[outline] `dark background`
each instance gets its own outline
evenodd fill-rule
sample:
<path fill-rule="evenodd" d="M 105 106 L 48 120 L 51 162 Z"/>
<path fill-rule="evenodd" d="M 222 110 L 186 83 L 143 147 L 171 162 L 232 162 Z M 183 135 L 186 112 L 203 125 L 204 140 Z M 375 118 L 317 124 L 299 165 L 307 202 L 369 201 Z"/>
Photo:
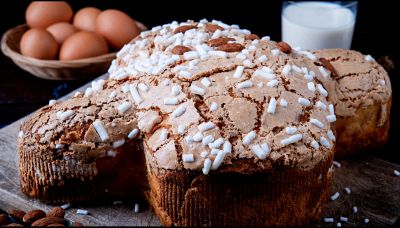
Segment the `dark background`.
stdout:
<path fill-rule="evenodd" d="M 261 36 L 268 35 L 274 40 L 279 41 L 281 37 L 281 1 L 215 1 L 156 1 L 152 0 L 130 1 L 115 0 L 109 1 L 69 1 L 75 12 L 84 6 L 92 6 L 102 9 L 115 8 L 123 11 L 150 28 L 157 25 L 168 23 L 174 20 L 183 21 L 188 19 L 199 20 L 203 18 L 221 20 L 229 24 L 238 24 L 241 28 L 246 28 Z M 48 103 L 49 99 L 58 98 L 88 82 L 90 80 L 80 81 L 48 81 L 39 79 L 20 69 L 9 59 L 0 53 L 0 128 L 26 115 Z M 393 61 L 395 66 L 399 65 L 400 56 L 399 52 L 400 30 L 397 24 L 400 12 L 395 1 L 384 1 L 359 1 L 357 20 L 353 38 L 352 48 L 366 54 L 370 54 L 377 59 L 383 56 L 388 56 Z M 391 120 L 390 139 L 388 144 L 385 148 L 370 152 L 376 156 L 400 164 L 400 152 L 395 150 L 400 147 L 399 120 L 399 89 L 397 89 L 400 83 L 398 79 L 399 69 L 388 71 L 392 82 L 393 96 L 393 102 Z M 8 1 L 6 5 L 0 6 L 0 35 L 10 28 L 24 23 L 24 13 L 29 1 Z"/>

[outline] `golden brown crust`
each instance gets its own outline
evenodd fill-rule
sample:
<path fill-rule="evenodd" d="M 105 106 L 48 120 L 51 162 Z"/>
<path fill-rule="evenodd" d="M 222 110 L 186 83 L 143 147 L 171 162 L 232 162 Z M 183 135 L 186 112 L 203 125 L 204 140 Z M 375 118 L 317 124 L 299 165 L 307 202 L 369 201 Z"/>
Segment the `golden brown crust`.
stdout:
<path fill-rule="evenodd" d="M 318 219 L 322 216 L 324 206 L 329 197 L 332 180 L 331 168 L 332 156 L 306 172 L 297 168 L 281 167 L 272 172 L 260 172 L 249 175 L 230 172 L 226 173 L 220 172 L 205 176 L 201 172 L 185 170 L 179 171 L 167 171 L 162 174 L 148 173 L 148 178 L 151 190 L 147 195 L 148 200 L 154 208 L 155 212 L 165 226 L 177 225 L 182 226 L 281 226 L 307 225 L 311 221 Z"/>

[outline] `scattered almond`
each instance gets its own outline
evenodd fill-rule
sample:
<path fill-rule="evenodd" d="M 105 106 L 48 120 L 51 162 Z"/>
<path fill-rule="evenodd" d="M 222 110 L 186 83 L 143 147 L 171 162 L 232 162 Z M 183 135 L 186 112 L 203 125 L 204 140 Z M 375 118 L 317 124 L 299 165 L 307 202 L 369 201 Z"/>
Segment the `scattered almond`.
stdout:
<path fill-rule="evenodd" d="M 186 52 L 191 51 L 191 48 L 190 48 L 186 46 L 180 45 L 175 46 L 171 51 L 174 54 L 181 55 L 185 53 Z"/>
<path fill-rule="evenodd" d="M 46 213 L 44 211 L 35 209 L 37 210 L 32 210 L 26 213 L 23 218 L 23 222 L 30 224 L 37 220 L 42 218 L 46 216 Z"/>
<path fill-rule="evenodd" d="M 238 52 L 244 49 L 244 46 L 240 44 L 236 43 L 228 43 L 217 47 L 216 50 L 228 52 Z"/>
<path fill-rule="evenodd" d="M 215 32 L 217 30 L 222 30 L 220 31 L 224 30 L 224 28 L 215 24 L 211 23 L 207 23 L 205 26 L 205 30 L 209 32 Z"/>
<path fill-rule="evenodd" d="M 245 34 L 245 39 L 248 40 L 253 40 L 258 39 L 256 40 L 260 39 L 258 35 L 254 34 L 247 34 L 246 36 Z"/>
<path fill-rule="evenodd" d="M 292 50 L 290 45 L 287 43 L 283 41 L 279 42 L 278 41 L 277 45 L 280 51 L 287 54 L 291 53 L 291 49 Z"/>
<path fill-rule="evenodd" d="M 224 44 L 226 44 L 230 41 L 235 41 L 235 39 L 234 38 L 222 37 L 220 38 L 212 39 L 207 42 L 209 46 L 213 47 L 217 47 L 220 46 Z"/>
<path fill-rule="evenodd" d="M 65 214 L 65 212 L 63 208 L 59 207 L 53 207 L 47 214 L 46 216 L 51 217 L 53 217 L 64 218 Z"/>
<path fill-rule="evenodd" d="M 184 26 L 177 27 L 174 31 L 173 33 L 175 34 L 180 33 L 184 33 L 188 30 L 196 28 L 198 26 L 192 25 L 182 25 Z"/>
<path fill-rule="evenodd" d="M 9 220 L 8 215 L 4 214 L 1 214 L 0 217 L 0 226 L 1 226 L 9 224 L 10 221 Z"/>
<path fill-rule="evenodd" d="M 65 219 L 56 217 L 44 217 L 34 222 L 31 226 L 34 227 L 47 226 L 51 224 L 60 223 L 58 224 L 63 224 L 65 223 Z"/>
<path fill-rule="evenodd" d="M 22 223 L 23 219 L 23 218 L 26 213 L 23 211 L 22 210 L 10 209 L 11 210 L 7 210 L 7 213 L 11 216 L 17 220 L 21 221 Z"/>
<path fill-rule="evenodd" d="M 330 71 L 333 77 L 336 77 L 338 75 L 337 72 L 333 66 L 330 62 L 330 61 L 324 58 L 319 58 L 319 60 L 323 65 L 324 67 Z"/>

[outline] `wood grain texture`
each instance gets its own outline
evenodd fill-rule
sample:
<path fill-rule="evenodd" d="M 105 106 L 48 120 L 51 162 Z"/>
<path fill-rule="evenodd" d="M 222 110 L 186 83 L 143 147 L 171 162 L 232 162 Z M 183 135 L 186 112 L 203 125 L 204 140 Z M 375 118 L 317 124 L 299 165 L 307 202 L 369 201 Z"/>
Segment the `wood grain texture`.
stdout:
<path fill-rule="evenodd" d="M 400 166 L 372 157 L 362 157 L 351 160 L 341 160 L 342 168 L 334 168 L 334 180 L 333 193 L 337 191 L 341 194 L 337 200 L 329 202 L 325 213 L 325 217 L 332 217 L 336 220 L 334 224 L 326 224 L 322 220 L 314 225 L 330 226 L 336 225 L 341 215 L 349 218 L 348 222 L 341 222 L 343 226 L 364 226 L 364 218 L 369 218 L 370 222 L 366 225 L 392 225 L 400 216 L 400 177 L 396 177 L 392 172 L 396 169 L 400 171 Z M 4 209 L 13 208 L 18 208 L 27 211 L 36 208 L 48 211 L 54 205 L 48 205 L 44 204 L 39 201 L 30 199 L 20 192 L 19 185 L 17 148 L 16 143 L 21 119 L 0 130 L 0 208 Z M 74 221 L 78 221 L 86 225 L 97 226 L 95 225 L 114 226 L 156 226 L 161 224 L 158 219 L 151 210 L 145 208 L 139 213 L 133 213 L 134 202 L 125 202 L 120 205 L 113 205 L 112 202 L 98 202 L 97 205 L 73 205 L 70 209 L 66 210 L 66 218 Z M 89 210 L 90 215 L 76 215 L 76 208 Z M 352 191 L 351 194 L 346 194 L 343 189 L 348 186 Z M 60 99 L 61 101 L 67 99 L 75 93 L 75 91 Z M 358 207 L 358 213 L 354 214 L 352 210 L 353 205 Z M 79 91 L 83 91 L 89 84 L 79 89 Z M 102 78 L 107 77 L 103 74 Z"/>

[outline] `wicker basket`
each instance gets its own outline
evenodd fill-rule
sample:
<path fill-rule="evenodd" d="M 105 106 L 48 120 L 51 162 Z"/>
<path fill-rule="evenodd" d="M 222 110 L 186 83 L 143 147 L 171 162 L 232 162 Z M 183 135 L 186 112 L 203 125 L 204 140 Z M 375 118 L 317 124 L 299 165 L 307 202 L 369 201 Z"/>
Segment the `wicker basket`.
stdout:
<path fill-rule="evenodd" d="M 24 24 L 8 30 L 3 36 L 1 40 L 1 49 L 4 54 L 13 60 L 13 62 L 21 68 L 42 79 L 57 80 L 72 80 L 92 78 L 92 77 L 97 76 L 107 71 L 113 59 L 115 59 L 117 52 L 110 53 L 95 57 L 76 60 L 60 61 L 62 60 L 43 60 L 30 57 L 20 54 L 20 48 L 19 46 L 20 40 L 25 31 L 29 29 L 28 25 Z M 136 22 L 141 30 L 148 30 L 141 22 Z"/>

